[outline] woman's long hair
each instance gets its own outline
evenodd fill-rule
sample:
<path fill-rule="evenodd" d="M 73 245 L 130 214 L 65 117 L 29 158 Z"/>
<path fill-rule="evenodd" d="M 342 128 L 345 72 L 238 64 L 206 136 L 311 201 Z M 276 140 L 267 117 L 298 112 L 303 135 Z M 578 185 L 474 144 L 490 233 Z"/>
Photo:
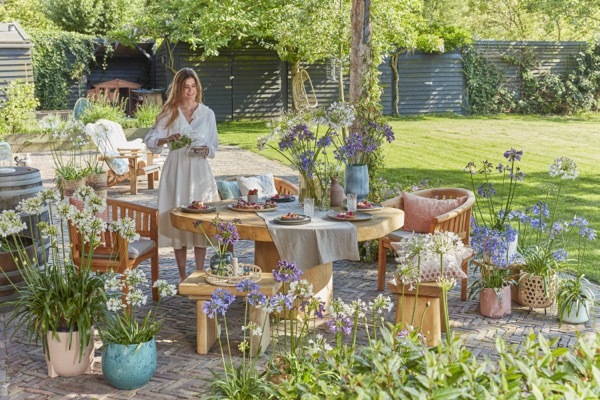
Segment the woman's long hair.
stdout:
<path fill-rule="evenodd" d="M 178 108 L 182 100 L 185 83 L 187 79 L 192 78 L 196 81 L 197 91 L 195 100 L 199 103 L 202 101 L 202 87 L 199 79 L 195 71 L 190 68 L 183 68 L 177 72 L 172 82 L 167 91 L 168 95 L 167 99 L 161 111 L 157 117 L 156 124 L 162 118 L 166 116 L 170 116 L 165 127 L 168 127 L 175 121 L 178 116 Z"/>

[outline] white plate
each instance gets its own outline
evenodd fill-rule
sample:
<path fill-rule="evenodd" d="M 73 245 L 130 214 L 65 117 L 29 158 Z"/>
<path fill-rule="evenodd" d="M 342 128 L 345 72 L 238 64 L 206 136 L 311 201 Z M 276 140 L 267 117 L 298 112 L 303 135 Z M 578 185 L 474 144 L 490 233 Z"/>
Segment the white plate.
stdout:
<path fill-rule="evenodd" d="M 382 205 L 378 204 L 373 204 L 372 202 L 372 207 L 370 208 L 358 208 L 357 206 L 357 211 L 359 212 L 363 212 L 376 211 L 380 210 L 384 208 Z"/>
<path fill-rule="evenodd" d="M 287 225 L 298 225 L 307 224 L 311 222 L 311 218 L 307 216 L 298 214 L 304 218 L 300 219 L 296 219 L 290 220 L 282 219 L 281 216 L 277 217 L 271 221 L 276 224 Z"/>
<path fill-rule="evenodd" d="M 182 212 L 189 213 L 210 213 L 216 211 L 216 207 L 214 206 L 210 206 L 207 208 L 203 209 L 199 209 L 191 208 L 188 206 L 183 206 L 179 208 Z"/>

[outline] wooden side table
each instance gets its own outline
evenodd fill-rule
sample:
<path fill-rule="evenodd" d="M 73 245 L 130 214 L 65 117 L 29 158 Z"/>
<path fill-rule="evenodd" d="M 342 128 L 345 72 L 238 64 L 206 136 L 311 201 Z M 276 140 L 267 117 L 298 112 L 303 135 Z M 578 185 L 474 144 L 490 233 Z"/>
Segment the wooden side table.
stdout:
<path fill-rule="evenodd" d="M 179 291 L 181 295 L 186 295 L 191 299 L 196 301 L 197 331 L 197 354 L 207 354 L 210 349 L 217 339 L 217 329 L 216 318 L 210 318 L 204 313 L 203 308 L 206 301 L 210 301 L 212 294 L 216 289 L 221 288 L 229 291 L 237 297 L 245 297 L 245 293 L 238 292 L 235 287 L 221 286 L 212 285 L 207 282 L 203 271 L 195 271 L 189 277 L 179 284 Z M 254 354 L 260 348 L 262 352 L 267 348 L 270 342 L 270 322 L 267 313 L 262 309 L 258 309 L 251 306 L 249 315 L 250 321 L 255 323 L 260 327 L 264 327 L 262 337 L 258 336 L 252 336 L 252 347 Z M 262 273 L 262 278 L 258 283 L 261 293 L 267 296 L 271 296 L 278 292 L 281 286 L 281 282 L 275 282 L 272 273 Z"/>
<path fill-rule="evenodd" d="M 443 292 L 436 282 L 423 282 L 418 285 L 418 299 L 417 296 L 417 288 L 410 289 L 408 285 L 404 286 L 404 307 L 402 307 L 403 285 L 399 284 L 395 285 L 390 281 L 388 285 L 391 292 L 397 295 L 396 315 L 395 320 L 396 324 L 404 322 L 406 326 L 411 325 L 411 321 L 413 316 L 413 308 L 416 302 L 416 306 L 413 326 L 418 329 L 426 335 L 426 346 L 437 346 L 441 340 L 441 331 L 446 332 L 445 321 L 443 314 L 443 305 L 441 299 Z M 427 302 L 431 305 L 427 308 Z"/>

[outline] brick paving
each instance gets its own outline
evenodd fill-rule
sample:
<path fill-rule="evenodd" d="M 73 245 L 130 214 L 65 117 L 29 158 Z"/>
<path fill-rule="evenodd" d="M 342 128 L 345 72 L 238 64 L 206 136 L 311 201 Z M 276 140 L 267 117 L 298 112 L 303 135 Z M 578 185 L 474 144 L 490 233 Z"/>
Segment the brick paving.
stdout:
<path fill-rule="evenodd" d="M 158 366 L 156 373 L 148 385 L 137 390 L 121 391 L 108 386 L 101 373 L 101 342 L 97 336 L 93 374 L 67 378 L 48 378 L 42 347 L 25 343 L 20 332 L 14 334 L 14 327 L 6 324 L 8 313 L 0 311 L 0 399 L 171 399 L 202 398 L 208 391 L 206 379 L 210 377 L 210 370 L 220 370 L 222 363 L 217 345 L 206 355 L 196 354 L 195 303 L 183 296 L 176 296 L 162 301 L 159 313 L 165 324 L 157 336 Z M 558 328 L 555 305 L 547 310 L 533 310 L 513 304 L 512 315 L 498 320 L 480 316 L 477 301 L 460 301 L 459 287 L 449 293 L 449 308 L 452 330 L 460 335 L 475 355 L 494 357 L 495 338 L 501 336 L 509 342 L 518 345 L 530 331 L 541 332 L 547 337 L 559 339 L 559 346 L 571 346 L 575 343 L 578 332 L 584 336 L 595 334 L 599 329 L 597 308 L 588 324 L 575 326 L 566 324 Z M 217 178 L 248 174 L 271 172 L 285 179 L 297 182 L 297 175 L 287 167 L 236 147 L 223 146 L 211 164 Z M 340 261 L 334 263 L 334 296 L 349 301 L 360 298 L 366 301 L 376 297 L 377 264 Z M 157 190 L 146 190 L 143 182 L 138 196 L 127 195 L 128 182 L 109 189 L 109 197 L 156 205 Z M 173 283 L 179 281 L 172 248 L 160 249 L 161 276 Z M 45 186 L 53 186 L 52 160 L 49 153 L 32 153 L 33 167 L 40 169 Z M 240 326 L 243 313 L 242 302 L 234 303 L 228 315 L 229 326 L 235 340 L 241 337 L 240 330 L 230 328 Z M 242 241 L 236 248 L 236 255 L 244 262 L 252 262 L 252 242 Z M 194 268 L 191 256 L 188 256 L 188 273 Z M 149 274 L 149 262 L 139 266 Z M 387 321 L 393 321 L 393 311 L 385 315 Z M 388 271 L 393 271 L 392 265 L 388 265 Z M 321 320 L 320 330 L 325 330 Z"/>

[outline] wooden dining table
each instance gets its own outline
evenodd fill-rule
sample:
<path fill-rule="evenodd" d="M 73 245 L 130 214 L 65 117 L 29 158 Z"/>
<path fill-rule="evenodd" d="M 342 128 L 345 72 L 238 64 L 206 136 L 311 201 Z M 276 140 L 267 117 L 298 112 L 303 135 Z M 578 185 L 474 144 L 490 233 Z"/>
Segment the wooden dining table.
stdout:
<path fill-rule="evenodd" d="M 216 229 L 210 222 L 218 215 L 221 220 L 231 221 L 237 218 L 243 222 L 237 226 L 240 239 L 254 241 L 254 263 L 262 268 L 262 272 L 272 272 L 281 258 L 270 233 L 266 221 L 254 212 L 243 212 L 230 209 L 227 205 L 235 203 L 234 199 L 213 203 L 216 207 L 216 211 L 209 213 L 194 213 L 184 212 L 175 207 L 170 213 L 171 223 L 177 229 L 200 233 L 204 232 L 210 236 L 216 234 Z M 353 223 L 356 228 L 358 242 L 375 240 L 401 228 L 404 223 L 404 211 L 393 208 L 385 207 L 382 209 L 372 212 L 373 218 L 363 221 Z M 312 283 L 314 294 L 328 305 L 333 297 L 333 272 L 332 263 L 328 262 L 304 270 L 302 277 Z M 340 222 L 331 219 L 332 227 Z M 315 249 L 306 249 L 307 253 Z M 279 211 L 275 210 L 270 212 L 276 213 Z"/>

